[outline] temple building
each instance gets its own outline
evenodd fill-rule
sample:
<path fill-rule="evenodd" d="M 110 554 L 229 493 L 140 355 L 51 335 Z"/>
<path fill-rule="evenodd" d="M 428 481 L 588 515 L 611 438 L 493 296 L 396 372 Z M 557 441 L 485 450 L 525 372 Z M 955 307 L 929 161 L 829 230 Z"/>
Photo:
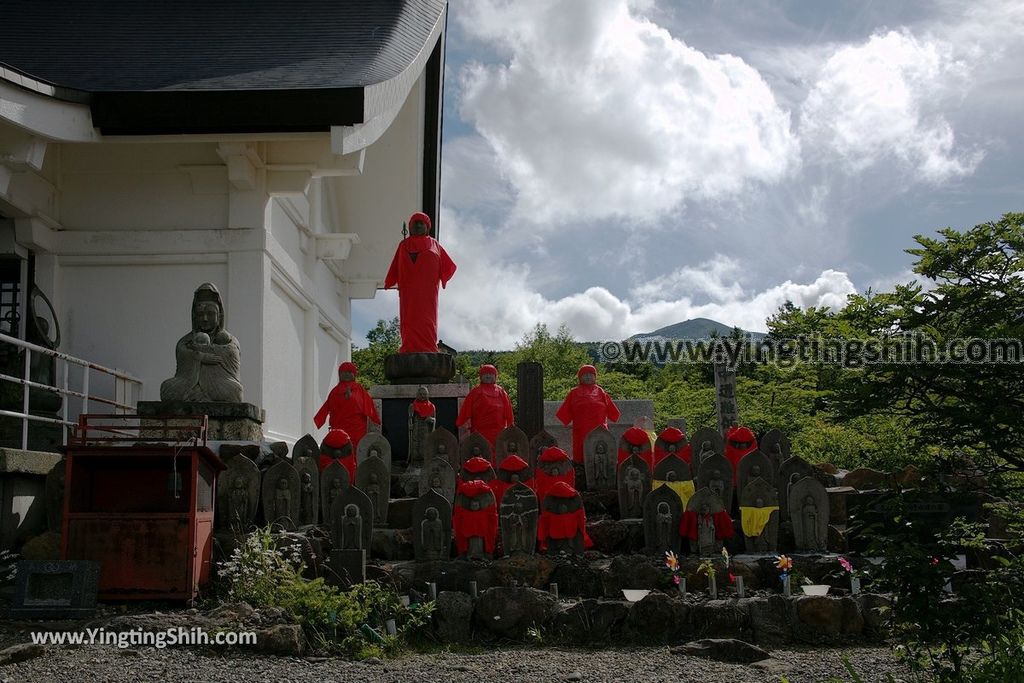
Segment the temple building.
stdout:
<path fill-rule="evenodd" d="M 0 333 L 25 340 L 36 316 L 28 305 L 35 290 L 50 301 L 62 353 L 129 374 L 140 381 L 129 400 L 158 400 L 161 382 L 175 374 L 175 341 L 189 329 L 193 291 L 203 282 L 213 283 L 223 298 L 227 328 L 239 341 L 244 400 L 266 410 L 265 438 L 292 442 L 312 430 L 312 417 L 335 380 L 338 363 L 351 357 L 351 300 L 373 297 L 382 284 L 407 216 L 418 210 L 438 221 L 441 118 L 447 6 L 445 0 L 276 2 L 269 0 L 158 3 L 13 0 L 0 9 Z M 82 406 L 74 401 L 67 419 L 74 421 Z"/>

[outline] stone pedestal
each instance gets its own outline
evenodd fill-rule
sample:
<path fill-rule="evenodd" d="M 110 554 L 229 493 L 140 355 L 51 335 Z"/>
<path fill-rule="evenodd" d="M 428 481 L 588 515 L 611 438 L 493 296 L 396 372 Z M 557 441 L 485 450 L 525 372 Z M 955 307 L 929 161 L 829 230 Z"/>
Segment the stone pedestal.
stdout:
<path fill-rule="evenodd" d="M 444 384 L 453 378 L 455 373 L 454 355 L 446 353 L 428 353 L 419 352 L 391 354 L 384 359 L 384 369 L 385 377 L 393 384 Z"/>
<path fill-rule="evenodd" d="M 56 453 L 29 451 L 17 449 L 0 448 L 0 549 L 17 550 L 26 540 L 47 530 L 46 475 L 63 457 Z"/>
<path fill-rule="evenodd" d="M 351 550 L 332 550 L 328 562 L 327 583 L 344 587 L 366 581 L 366 549 Z"/>
<path fill-rule="evenodd" d="M 146 420 L 145 417 L 164 417 L 206 415 L 208 419 L 208 428 L 207 439 L 213 441 L 251 441 L 258 442 L 263 439 L 262 424 L 265 419 L 265 411 L 252 404 L 244 403 L 171 401 L 142 401 L 137 404 L 137 412 L 142 419 L 141 424 L 143 436 L 160 438 L 161 434 L 158 430 L 147 431 L 144 427 L 163 425 L 161 421 Z M 174 421 L 169 421 L 167 426 L 175 426 Z"/>
<path fill-rule="evenodd" d="M 391 444 L 393 462 L 408 463 L 408 407 L 415 398 L 419 385 L 396 385 L 375 385 L 368 390 L 371 395 L 377 402 L 382 421 L 381 431 Z M 469 384 L 425 384 L 431 400 L 436 407 L 436 428 L 444 427 L 458 436 L 458 430 L 455 423 L 462 401 L 470 390 Z"/>

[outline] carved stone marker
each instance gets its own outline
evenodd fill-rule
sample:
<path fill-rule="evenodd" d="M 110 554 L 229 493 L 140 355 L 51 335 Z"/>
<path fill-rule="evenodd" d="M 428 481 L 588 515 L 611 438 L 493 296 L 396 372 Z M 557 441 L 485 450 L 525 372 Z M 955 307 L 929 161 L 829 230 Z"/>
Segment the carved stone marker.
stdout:
<path fill-rule="evenodd" d="M 678 554 L 681 552 L 680 524 L 684 508 L 679 496 L 670 487 L 662 485 L 649 493 L 644 500 L 643 509 L 643 517 L 645 548 L 646 553 L 662 557 L 668 550 Z"/>
<path fill-rule="evenodd" d="M 499 511 L 499 517 L 503 551 L 505 556 L 516 554 L 534 555 L 536 545 L 539 510 L 538 501 L 535 492 L 523 483 L 517 483 L 505 491 Z"/>
<path fill-rule="evenodd" d="M 385 526 L 387 522 L 390 494 L 390 473 L 383 460 L 379 457 L 372 455 L 359 464 L 356 476 L 356 487 L 368 496 L 373 506 L 372 522 L 374 526 L 381 527 Z"/>
<path fill-rule="evenodd" d="M 773 470 L 777 475 L 780 470 L 781 466 L 787 459 L 791 457 L 791 444 L 790 440 L 781 430 L 773 428 L 764 434 L 759 442 L 761 451 L 768 457 L 772 464 Z"/>
<path fill-rule="evenodd" d="M 295 462 L 302 457 L 309 457 L 318 460 L 320 448 L 319 444 L 312 435 L 307 434 L 297 440 L 292 449 L 292 461 Z"/>
<path fill-rule="evenodd" d="M 754 478 L 761 478 L 769 482 L 775 482 L 775 471 L 768 456 L 758 449 L 742 457 L 737 468 L 737 491 L 742 491 Z"/>
<path fill-rule="evenodd" d="M 707 488 L 699 488 L 687 504 L 687 512 L 695 514 L 694 521 L 696 528 L 696 543 L 691 543 L 691 548 L 696 550 L 697 554 L 702 556 L 719 555 L 723 545 L 721 533 L 716 522 L 716 516 L 720 518 L 728 513 L 719 495 Z"/>
<path fill-rule="evenodd" d="M 608 428 L 603 426 L 599 426 L 590 431 L 584 441 L 584 465 L 586 476 L 587 489 L 592 491 L 605 490 L 614 490 L 616 486 L 616 475 L 617 458 L 616 449 L 617 441 Z"/>
<path fill-rule="evenodd" d="M 789 490 L 792 484 L 806 477 L 813 477 L 814 471 L 812 466 L 799 456 L 794 456 L 784 461 L 780 468 L 776 480 L 779 494 L 780 520 L 790 521 L 789 506 L 790 495 Z"/>
<path fill-rule="evenodd" d="M 419 497 L 414 505 L 412 515 L 413 546 L 415 559 L 421 561 L 446 560 L 450 558 L 451 537 L 452 503 L 436 490 L 431 489 Z"/>
<path fill-rule="evenodd" d="M 716 453 L 719 455 L 724 455 L 724 439 L 721 433 L 709 428 L 700 428 L 692 436 L 690 443 L 692 447 L 692 465 L 695 471 L 698 468 L 703 458 L 710 453 Z"/>
<path fill-rule="evenodd" d="M 538 362 L 519 362 L 516 369 L 517 396 L 516 422 L 528 436 L 536 435 L 543 429 L 544 411 L 544 372 L 543 365 Z M 525 460 L 530 461 L 524 451 L 519 455 Z"/>
<path fill-rule="evenodd" d="M 741 527 L 743 531 L 746 551 L 752 554 L 767 554 L 776 552 L 778 545 L 779 511 L 777 490 L 769 481 L 759 477 L 750 480 L 742 490 L 740 496 Z"/>
<path fill-rule="evenodd" d="M 481 457 L 489 461 L 493 465 L 495 464 L 494 457 L 491 447 L 487 439 L 477 432 L 473 432 L 466 437 L 460 444 L 459 457 L 460 455 L 459 465 L 474 457 Z"/>
<path fill-rule="evenodd" d="M 317 460 L 309 456 L 303 456 L 295 460 L 295 467 L 299 476 L 300 488 L 297 524 L 303 526 L 317 524 L 320 511 L 320 474 Z"/>
<path fill-rule="evenodd" d="M 731 426 L 739 424 L 738 409 L 736 397 L 736 371 L 724 363 L 715 363 L 714 368 L 716 399 L 716 411 L 719 433 L 725 434 Z"/>
<path fill-rule="evenodd" d="M 643 502 L 645 497 L 651 490 L 652 473 L 646 462 L 633 454 L 619 465 L 617 478 L 620 519 L 639 519 L 643 517 Z"/>
<path fill-rule="evenodd" d="M 176 368 L 174 377 L 163 382 L 160 388 L 160 401 L 225 402 L 242 403 L 243 387 L 239 379 L 240 357 L 238 341 L 224 327 L 225 315 L 223 303 L 219 291 L 212 283 L 204 283 L 195 290 L 191 310 L 192 330 L 179 339 L 175 347 Z"/>
<path fill-rule="evenodd" d="M 789 510 L 797 550 L 814 551 L 824 551 L 827 547 L 829 511 L 828 496 L 824 486 L 813 477 L 804 477 L 791 485 L 789 492 Z"/>
<path fill-rule="evenodd" d="M 420 496 L 432 490 L 436 491 L 452 504 L 453 504 L 456 490 L 456 476 L 448 462 L 439 458 L 434 458 L 422 468 L 420 476 L 418 489 Z"/>
<path fill-rule="evenodd" d="M 444 460 L 454 469 L 461 466 L 461 461 L 459 457 L 459 445 L 457 437 L 450 431 L 443 427 L 438 427 L 428 435 L 425 447 L 424 466 L 436 458 Z"/>
<path fill-rule="evenodd" d="M 260 473 L 255 463 L 243 455 L 237 454 L 227 462 L 226 470 L 219 475 L 217 481 L 216 520 L 218 528 L 239 533 L 247 532 L 255 522 L 260 494 Z"/>
<path fill-rule="evenodd" d="M 732 467 L 728 460 L 723 456 L 717 454 L 708 457 L 702 462 L 697 471 L 696 488 L 700 489 L 706 487 L 718 496 L 726 510 L 731 509 L 733 498 Z"/>
<path fill-rule="evenodd" d="M 424 462 L 427 456 L 427 446 L 429 435 L 434 431 L 436 424 L 436 408 L 430 400 L 427 387 L 422 385 L 418 388 L 416 398 L 410 404 L 408 410 L 408 453 L 407 464 L 412 465 L 418 465 Z"/>
<path fill-rule="evenodd" d="M 294 531 L 299 512 L 300 484 L 299 476 L 292 464 L 286 461 L 280 460 L 264 472 L 262 486 L 262 498 L 264 517 L 268 524 L 279 525 L 285 530 Z"/>
<path fill-rule="evenodd" d="M 690 465 L 678 455 L 674 453 L 662 459 L 655 467 L 652 484 L 653 489 L 665 485 L 676 493 L 684 509 L 686 504 L 695 491 Z"/>
<path fill-rule="evenodd" d="M 538 537 L 547 555 L 553 555 L 563 553 L 581 555 L 584 551 L 588 540 L 585 528 L 585 517 L 581 495 L 563 483 L 555 486 L 544 498 L 539 523 Z"/>
<path fill-rule="evenodd" d="M 544 450 L 550 447 L 559 447 L 558 440 L 547 431 L 543 429 L 530 438 L 529 449 L 529 457 L 524 457 L 532 468 L 536 468 L 539 457 Z"/>
<path fill-rule="evenodd" d="M 513 425 L 506 428 L 499 433 L 496 439 L 495 457 L 494 464 L 499 465 L 510 455 L 515 455 L 521 458 L 525 461 L 529 462 L 529 440 L 525 432 L 517 426 Z"/>
<path fill-rule="evenodd" d="M 351 486 L 342 490 L 332 503 L 329 520 L 332 545 L 337 550 L 369 550 L 372 536 L 373 525 L 372 521 L 373 513 L 371 500 L 360 489 Z"/>
<path fill-rule="evenodd" d="M 389 474 L 392 470 L 392 449 L 389 441 L 381 433 L 368 432 L 360 441 L 356 448 L 357 475 L 358 477 L 358 470 L 367 459 L 374 456 L 379 457 L 382 461 Z"/>
<path fill-rule="evenodd" d="M 351 486 L 348 471 L 340 462 L 334 461 L 327 466 L 320 475 L 320 494 L 321 516 L 325 524 L 330 524 L 330 511 L 334 502 L 344 490 Z"/>
<path fill-rule="evenodd" d="M 471 559 L 489 559 L 493 553 L 498 529 L 498 513 L 493 492 L 485 486 L 471 482 L 462 486 L 457 494 L 453 514 L 453 530 L 458 555 Z"/>

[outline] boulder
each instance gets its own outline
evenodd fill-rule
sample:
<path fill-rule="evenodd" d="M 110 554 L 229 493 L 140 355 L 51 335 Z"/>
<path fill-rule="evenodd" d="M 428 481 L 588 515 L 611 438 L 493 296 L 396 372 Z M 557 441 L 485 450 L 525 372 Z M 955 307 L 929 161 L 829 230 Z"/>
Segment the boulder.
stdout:
<path fill-rule="evenodd" d="M 745 606 L 734 600 L 711 600 L 691 605 L 689 614 L 691 628 L 694 634 L 710 638 L 746 637 L 750 629 L 750 618 Z"/>
<path fill-rule="evenodd" d="M 629 639 L 638 643 L 648 644 L 657 643 L 662 644 L 675 642 L 686 633 L 688 606 L 681 600 L 659 592 L 652 592 L 630 608 L 623 627 L 623 633 Z"/>
<path fill-rule="evenodd" d="M 781 595 L 776 594 L 767 596 L 757 596 L 738 601 L 738 606 L 745 609 L 750 617 L 750 624 L 754 642 L 760 645 L 775 646 L 786 644 L 792 640 L 789 622 L 787 600 Z"/>
<path fill-rule="evenodd" d="M 841 485 L 851 487 L 861 491 L 865 491 L 889 488 L 891 483 L 891 476 L 887 473 L 868 468 L 858 468 L 847 473 L 841 480 Z"/>
<path fill-rule="evenodd" d="M 26 560 L 49 561 L 55 561 L 60 559 L 61 534 L 57 531 L 47 531 L 32 538 L 25 542 L 21 549 L 21 559 Z"/>
<path fill-rule="evenodd" d="M 556 608 L 552 621 L 552 628 L 569 642 L 578 643 L 609 642 L 613 635 L 619 632 L 630 611 L 630 604 L 623 601 L 588 599 L 566 604 L 559 604 Z"/>
<path fill-rule="evenodd" d="M 606 554 L 633 553 L 642 551 L 644 546 L 643 521 L 639 519 L 621 520 L 606 519 L 588 523 L 587 530 L 594 544 L 594 550 Z"/>
<path fill-rule="evenodd" d="M 411 531 L 409 529 L 377 528 L 372 531 L 370 555 L 376 558 L 390 560 L 413 560 L 414 554 Z"/>
<path fill-rule="evenodd" d="M 853 598 L 858 600 L 864 620 L 864 634 L 873 640 L 882 640 L 888 636 L 888 619 L 892 601 L 888 596 L 868 593 L 863 593 Z"/>
<path fill-rule="evenodd" d="M 672 649 L 672 653 L 678 655 L 699 657 L 727 663 L 748 664 L 764 660 L 770 657 L 769 653 L 758 647 L 737 639 L 704 639 L 697 641 L 693 641 Z"/>
<path fill-rule="evenodd" d="M 556 603 L 554 596 L 547 592 L 531 588 L 494 587 L 484 591 L 476 602 L 474 616 L 476 623 L 492 633 L 502 637 L 519 638 L 524 637 L 528 628 L 546 626 L 552 618 Z"/>
<path fill-rule="evenodd" d="M 621 555 L 613 558 L 603 577 L 603 587 L 605 597 L 616 599 L 622 597 L 621 589 L 645 589 L 652 590 L 669 586 L 669 575 L 661 558 L 656 558 L 643 555 Z"/>
<path fill-rule="evenodd" d="M 793 621 L 793 631 L 795 639 L 807 643 L 831 643 L 842 642 L 862 632 L 864 625 L 864 619 L 857 601 L 849 597 L 841 598 L 825 596 L 800 596 L 792 601 L 793 613 L 795 617 Z"/>
<path fill-rule="evenodd" d="M 411 529 L 412 525 L 412 514 L 413 506 L 418 498 L 414 497 L 401 497 L 399 498 L 393 498 L 389 501 L 387 526 L 392 529 Z"/>
<path fill-rule="evenodd" d="M 546 590 L 551 580 L 552 573 L 555 569 L 555 564 L 550 557 L 539 555 L 515 555 L 515 556 L 500 559 L 491 563 L 491 569 L 494 579 L 494 585 L 509 586 L 521 585 Z"/>
<path fill-rule="evenodd" d="M 42 645 L 30 643 L 21 643 L 6 648 L 0 651 L 0 666 L 26 661 L 46 654 L 47 650 Z"/>
<path fill-rule="evenodd" d="M 257 631 L 257 642 L 256 649 L 263 653 L 287 656 L 301 656 L 305 649 L 306 642 L 302 627 L 296 624 L 277 624 L 269 628 Z"/>
<path fill-rule="evenodd" d="M 464 642 L 470 639 L 472 631 L 472 620 L 474 609 L 472 598 L 466 593 L 454 591 L 443 591 L 438 594 L 433 615 L 433 621 L 436 632 L 442 642 Z"/>
<path fill-rule="evenodd" d="M 551 583 L 558 583 L 560 596 L 577 596 L 587 598 L 598 598 L 604 596 L 603 579 L 604 573 L 610 563 L 606 560 L 601 560 L 594 562 L 580 561 L 569 558 L 569 560 L 558 562 L 549 578 Z M 622 597 L 621 591 L 617 596 L 610 597 Z"/>

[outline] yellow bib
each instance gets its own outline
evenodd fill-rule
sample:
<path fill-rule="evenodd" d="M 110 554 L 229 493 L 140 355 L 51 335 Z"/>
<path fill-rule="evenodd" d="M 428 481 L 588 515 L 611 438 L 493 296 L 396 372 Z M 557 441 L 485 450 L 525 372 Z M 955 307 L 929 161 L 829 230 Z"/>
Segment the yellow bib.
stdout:
<path fill-rule="evenodd" d="M 652 485 L 652 491 L 664 484 L 677 493 L 682 502 L 684 511 L 688 501 L 693 495 L 695 491 L 693 480 L 671 481 L 653 480 Z"/>
<path fill-rule="evenodd" d="M 747 537 L 756 537 L 760 535 L 767 524 L 772 513 L 778 510 L 778 506 L 764 507 L 759 508 L 753 507 L 746 507 L 740 506 L 742 530 Z"/>

